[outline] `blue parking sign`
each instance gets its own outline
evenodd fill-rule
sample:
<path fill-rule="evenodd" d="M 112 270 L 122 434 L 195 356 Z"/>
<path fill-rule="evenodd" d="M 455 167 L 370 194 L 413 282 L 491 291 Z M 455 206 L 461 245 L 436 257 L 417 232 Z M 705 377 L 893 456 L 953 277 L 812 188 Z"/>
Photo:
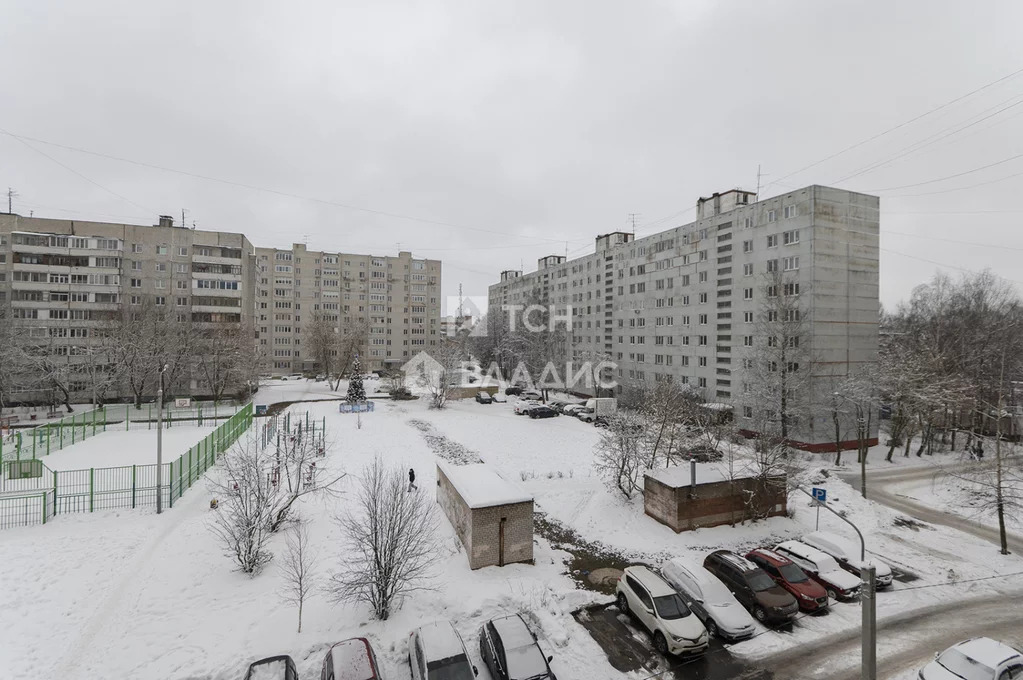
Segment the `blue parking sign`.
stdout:
<path fill-rule="evenodd" d="M 812 490 L 812 496 L 814 500 L 820 503 L 826 503 L 826 489 L 814 487 Z"/>

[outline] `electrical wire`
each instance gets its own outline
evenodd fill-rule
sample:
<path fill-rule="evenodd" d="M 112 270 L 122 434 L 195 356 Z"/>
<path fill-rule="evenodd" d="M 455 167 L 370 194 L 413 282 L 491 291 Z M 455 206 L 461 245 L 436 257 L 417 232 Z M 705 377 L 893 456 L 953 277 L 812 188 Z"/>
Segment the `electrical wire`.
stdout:
<path fill-rule="evenodd" d="M 860 141 L 815 162 L 781 177 L 766 184 L 765 188 L 800 173 L 840 156 L 854 149 L 881 138 L 895 131 L 907 126 L 983 91 L 1023 73 L 1023 68 L 1021 68 L 951 100 L 926 112 Z"/>
<path fill-rule="evenodd" d="M 0 132 L 19 141 L 40 153 L 43 153 L 27 143 L 30 141 L 93 156 L 180 175 L 279 196 L 392 218 L 457 229 L 522 238 L 539 239 L 556 243 L 564 243 L 565 239 L 531 236 L 510 232 L 459 224 L 353 205 L 316 197 L 300 195 L 294 193 L 167 167 L 89 150 L 31 137 L 16 134 L 0 127 Z M 113 194 L 144 209 L 149 210 L 117 194 Z M 60 162 L 47 156 L 64 167 Z"/>
<path fill-rule="evenodd" d="M 995 162 L 969 170 L 946 176 L 934 179 L 916 183 L 876 189 L 864 190 L 869 193 L 876 193 L 901 189 L 911 188 L 944 181 L 971 174 L 993 167 L 1004 164 L 1023 157 L 1023 154 L 1017 154 Z"/>

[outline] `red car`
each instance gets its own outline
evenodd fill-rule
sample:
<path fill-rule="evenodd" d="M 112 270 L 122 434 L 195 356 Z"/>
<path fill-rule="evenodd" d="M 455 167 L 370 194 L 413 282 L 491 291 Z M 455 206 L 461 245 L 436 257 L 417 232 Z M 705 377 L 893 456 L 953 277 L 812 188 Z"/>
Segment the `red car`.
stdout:
<path fill-rule="evenodd" d="M 764 570 L 775 582 L 794 596 L 798 603 L 800 610 L 810 613 L 826 613 L 828 609 L 828 598 L 826 590 L 819 584 L 808 577 L 806 573 L 797 565 L 787 558 L 769 549 L 757 548 L 748 553 L 745 557 Z"/>
<path fill-rule="evenodd" d="M 350 639 L 334 644 L 328 651 L 324 660 L 321 672 L 321 680 L 379 680 L 378 664 L 373 650 L 368 640 L 360 637 Z"/>

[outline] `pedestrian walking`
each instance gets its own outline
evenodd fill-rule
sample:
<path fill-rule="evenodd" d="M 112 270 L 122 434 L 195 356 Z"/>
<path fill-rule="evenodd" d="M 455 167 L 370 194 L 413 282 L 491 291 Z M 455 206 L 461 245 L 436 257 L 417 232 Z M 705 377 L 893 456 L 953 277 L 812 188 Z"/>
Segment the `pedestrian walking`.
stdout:
<path fill-rule="evenodd" d="M 414 489 L 419 490 L 415 482 L 415 474 L 414 469 L 410 468 L 409 471 L 409 483 L 408 492 L 410 492 Z"/>

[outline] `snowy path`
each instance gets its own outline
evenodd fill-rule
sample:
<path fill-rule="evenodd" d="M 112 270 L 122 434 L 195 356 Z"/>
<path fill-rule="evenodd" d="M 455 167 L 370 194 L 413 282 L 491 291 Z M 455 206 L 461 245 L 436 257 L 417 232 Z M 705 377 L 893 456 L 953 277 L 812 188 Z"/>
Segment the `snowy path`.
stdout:
<path fill-rule="evenodd" d="M 933 467 L 912 467 L 912 468 L 873 470 L 868 471 L 867 482 L 867 495 L 869 499 L 925 522 L 951 527 L 998 545 L 999 541 L 999 534 L 996 523 L 981 523 L 950 512 L 936 509 L 898 492 L 898 487 L 910 482 L 931 480 L 936 474 L 941 474 L 941 469 Z M 1008 538 L 1009 550 L 1018 554 L 1023 553 L 1023 535 L 1009 533 Z M 858 474 L 850 473 L 841 473 L 840 477 L 855 488 L 859 489 L 860 479 Z"/>
<path fill-rule="evenodd" d="M 1023 646 L 1023 619 L 1015 608 L 1005 606 L 1006 597 L 1019 597 L 1020 590 L 1007 588 L 1006 593 L 987 597 L 968 603 L 946 604 L 919 609 L 878 621 L 878 679 L 916 678 L 916 671 L 930 660 L 934 653 L 966 638 L 989 635 L 1017 647 Z M 799 648 L 761 660 L 763 666 L 773 671 L 776 677 L 797 680 L 854 680 L 860 677 L 860 637 L 857 631 L 830 636 L 817 641 L 811 649 Z"/>

